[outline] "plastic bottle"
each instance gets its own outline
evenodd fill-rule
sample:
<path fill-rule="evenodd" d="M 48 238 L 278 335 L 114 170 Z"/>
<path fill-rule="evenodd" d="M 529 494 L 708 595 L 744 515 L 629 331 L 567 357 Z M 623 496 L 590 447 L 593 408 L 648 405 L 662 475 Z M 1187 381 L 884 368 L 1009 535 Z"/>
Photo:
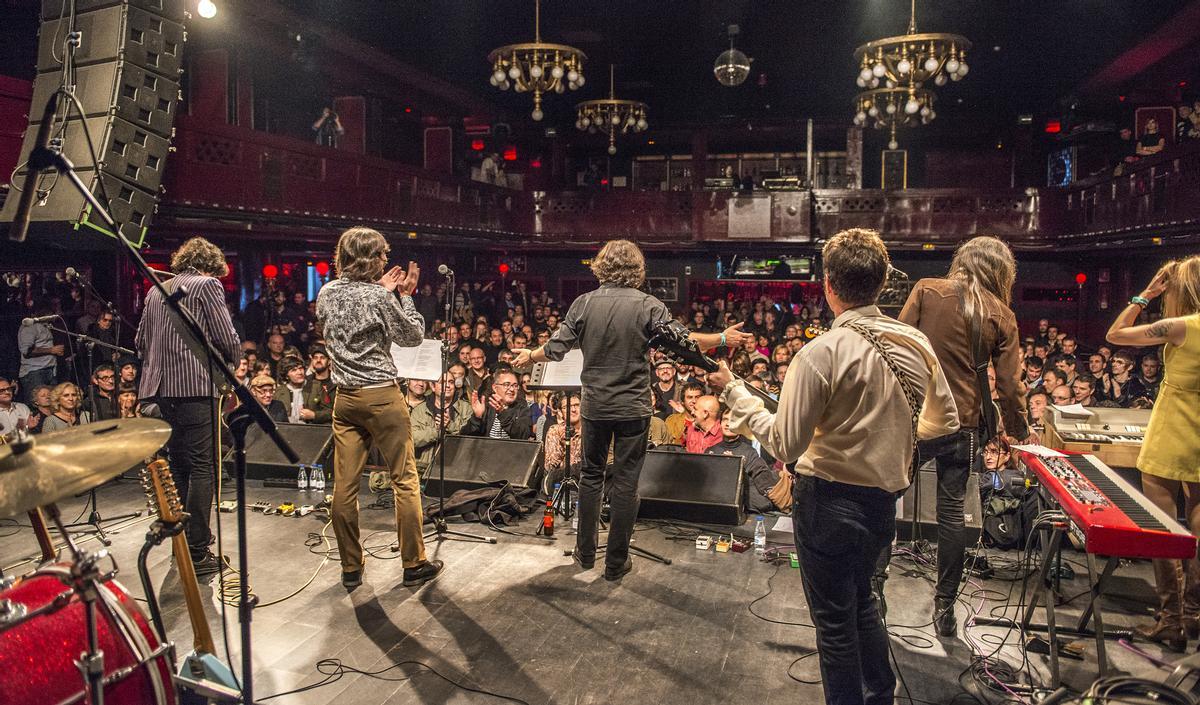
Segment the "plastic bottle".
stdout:
<path fill-rule="evenodd" d="M 554 518 L 552 500 L 547 500 L 543 518 L 542 531 L 543 535 L 548 537 L 554 535 Z"/>
<path fill-rule="evenodd" d="M 297 490 L 306 490 L 308 487 L 308 475 L 305 464 L 300 464 L 298 467 L 297 482 Z"/>
<path fill-rule="evenodd" d="M 579 504 L 578 500 L 573 502 L 573 507 L 572 520 L 571 525 L 573 530 L 578 531 L 579 525 L 579 519 L 578 515 L 579 509 Z"/>
<path fill-rule="evenodd" d="M 553 486 L 552 492 L 550 496 L 550 501 L 558 501 L 561 488 L 561 483 L 555 483 Z"/>
<path fill-rule="evenodd" d="M 315 464 L 310 467 L 309 488 L 322 491 L 326 488 L 326 480 L 324 468 L 322 464 Z"/>
<path fill-rule="evenodd" d="M 764 555 L 766 550 L 766 540 L 767 534 L 765 524 L 765 520 L 762 515 L 758 515 L 755 520 L 754 541 L 754 550 L 756 555 Z"/>

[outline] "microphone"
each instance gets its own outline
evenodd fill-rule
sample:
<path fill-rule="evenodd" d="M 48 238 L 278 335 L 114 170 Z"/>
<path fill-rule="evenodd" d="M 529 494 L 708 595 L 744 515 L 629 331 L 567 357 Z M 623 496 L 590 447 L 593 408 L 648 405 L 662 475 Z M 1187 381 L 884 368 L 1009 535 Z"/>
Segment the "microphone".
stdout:
<path fill-rule="evenodd" d="M 22 325 L 32 325 L 42 323 L 47 323 L 53 321 L 59 317 L 58 315 L 48 315 L 44 316 L 23 318 Z"/>
<path fill-rule="evenodd" d="M 37 194 L 37 183 L 41 172 L 51 164 L 41 164 L 46 160 L 42 152 L 48 151 L 51 130 L 54 122 L 53 117 L 57 111 L 59 92 L 55 91 L 51 96 L 44 111 L 34 145 L 27 159 L 27 172 L 9 233 L 9 239 L 18 242 L 24 242 L 29 227 L 35 198 Z"/>
<path fill-rule="evenodd" d="M 437 269 L 438 273 L 444 276 L 454 276 L 454 271 L 444 264 L 440 264 Z"/>

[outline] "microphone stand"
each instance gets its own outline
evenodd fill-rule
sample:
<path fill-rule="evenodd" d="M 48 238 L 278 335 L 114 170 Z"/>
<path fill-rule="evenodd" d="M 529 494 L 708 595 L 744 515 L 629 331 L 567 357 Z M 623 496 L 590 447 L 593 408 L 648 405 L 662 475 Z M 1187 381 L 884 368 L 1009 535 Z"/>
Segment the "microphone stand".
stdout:
<path fill-rule="evenodd" d="M 445 504 L 445 454 L 446 418 L 449 408 L 448 400 L 443 381 L 447 371 L 447 360 L 449 353 L 448 342 L 444 337 L 441 342 L 440 371 L 438 382 L 438 396 L 441 402 L 438 417 L 439 510 L 433 521 L 433 530 L 424 534 L 423 539 L 434 537 L 439 543 L 450 539 L 482 543 L 497 544 L 497 538 L 489 536 L 480 536 L 448 529 L 444 512 Z M 454 293 L 454 274 L 450 272 L 445 275 L 447 282 L 444 313 L 447 326 L 451 325 L 451 310 Z"/>
<path fill-rule="evenodd" d="M 117 241 L 119 248 L 129 259 L 138 273 L 150 281 L 161 297 L 170 321 L 189 349 L 211 370 L 217 370 L 240 400 L 242 413 L 228 423 L 234 443 L 235 455 L 240 594 L 238 608 L 240 625 L 242 672 L 241 688 L 243 705 L 253 705 L 253 664 L 251 652 L 251 612 L 254 605 L 249 595 L 249 575 L 247 553 L 245 479 L 245 436 L 250 425 L 257 424 L 292 464 L 299 463 L 299 457 L 282 436 L 274 422 L 245 385 L 239 384 L 233 373 L 233 362 L 209 341 L 198 322 L 180 302 L 186 292 L 185 287 L 176 287 L 174 294 L 167 291 L 142 257 L 136 246 L 126 239 L 119 226 L 107 209 L 81 179 L 72 163 L 64 155 L 39 144 L 29 153 L 28 168 L 32 171 L 58 170 L 85 199 L 93 211 L 110 229 Z M 55 114 L 60 96 L 64 94 L 72 101 L 78 100 L 71 94 L 58 90 L 48 98 L 42 120 L 48 120 Z"/>

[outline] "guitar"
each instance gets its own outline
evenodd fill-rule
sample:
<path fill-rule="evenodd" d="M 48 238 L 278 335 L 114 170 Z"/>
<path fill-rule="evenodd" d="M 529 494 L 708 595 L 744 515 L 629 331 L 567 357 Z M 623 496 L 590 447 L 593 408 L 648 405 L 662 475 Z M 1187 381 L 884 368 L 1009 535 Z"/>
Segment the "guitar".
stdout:
<path fill-rule="evenodd" d="M 661 352 L 674 362 L 699 367 L 707 372 L 717 371 L 719 363 L 703 353 L 696 342 L 689 337 L 686 332 L 668 323 L 660 323 L 654 328 L 652 336 L 648 342 L 649 346 Z M 767 411 L 776 413 L 779 401 L 766 392 L 746 383 L 744 388 L 762 400 Z M 732 375 L 736 379 L 741 379 L 736 375 Z"/>
<path fill-rule="evenodd" d="M 211 632 L 206 618 L 191 556 L 185 534 L 181 532 L 172 537 L 172 547 L 194 637 L 194 650 L 186 656 L 180 668 L 180 675 L 197 680 L 205 680 L 218 683 L 229 688 L 237 689 L 238 685 L 230 669 L 217 658 Z M 150 500 L 155 506 L 161 522 L 176 523 L 187 520 L 188 515 L 182 511 L 180 499 L 167 463 L 160 459 L 148 465 L 143 472 L 143 486 Z"/>

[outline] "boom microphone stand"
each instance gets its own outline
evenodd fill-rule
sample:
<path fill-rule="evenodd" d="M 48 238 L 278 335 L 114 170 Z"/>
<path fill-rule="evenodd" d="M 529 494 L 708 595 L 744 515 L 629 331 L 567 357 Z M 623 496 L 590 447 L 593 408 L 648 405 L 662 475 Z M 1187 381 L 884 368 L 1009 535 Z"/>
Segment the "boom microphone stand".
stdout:
<path fill-rule="evenodd" d="M 28 168 L 31 174 L 53 168 L 63 175 L 84 198 L 91 209 L 107 226 L 140 275 L 147 279 L 160 295 L 171 323 L 192 353 L 211 370 L 217 370 L 241 401 L 245 421 L 241 432 L 233 428 L 237 476 L 236 482 L 240 593 L 238 610 L 240 626 L 242 666 L 241 680 L 243 705 L 253 705 L 253 664 L 251 652 L 251 612 L 253 605 L 248 593 L 249 585 L 246 527 L 245 472 L 245 446 L 244 431 L 252 422 L 257 424 L 292 464 L 299 463 L 299 457 L 279 432 L 277 426 L 246 386 L 240 384 L 234 376 L 232 361 L 209 341 L 197 321 L 180 302 L 186 291 L 183 287 L 176 287 L 174 293 L 168 292 L 143 259 L 136 246 L 126 239 L 117 222 L 79 176 L 73 164 L 61 153 L 48 148 L 43 139 L 31 151 L 28 161 Z M 25 190 L 10 230 L 10 239 L 23 240 L 28 222 L 28 210 L 32 194 Z M 44 126 L 56 115 L 59 98 L 64 95 L 74 103 L 82 121 L 83 108 L 73 94 L 60 89 L 48 98 L 42 118 Z M 91 139 L 83 122 L 89 144 Z"/>
<path fill-rule="evenodd" d="M 441 402 L 438 418 L 439 510 L 433 521 L 433 530 L 424 534 L 423 539 L 434 537 L 439 543 L 446 540 L 459 540 L 482 543 L 497 544 L 496 537 L 474 535 L 449 529 L 444 515 L 445 501 L 445 456 L 446 416 L 449 409 L 449 403 L 454 400 L 446 396 L 443 380 L 447 372 L 447 360 L 449 353 L 448 341 L 444 337 L 441 343 L 440 366 L 440 375 L 437 382 L 439 398 Z M 447 326 L 451 325 L 451 311 L 454 294 L 454 272 L 442 264 L 438 271 L 446 277 L 446 293 L 444 305 L 444 313 Z"/>

